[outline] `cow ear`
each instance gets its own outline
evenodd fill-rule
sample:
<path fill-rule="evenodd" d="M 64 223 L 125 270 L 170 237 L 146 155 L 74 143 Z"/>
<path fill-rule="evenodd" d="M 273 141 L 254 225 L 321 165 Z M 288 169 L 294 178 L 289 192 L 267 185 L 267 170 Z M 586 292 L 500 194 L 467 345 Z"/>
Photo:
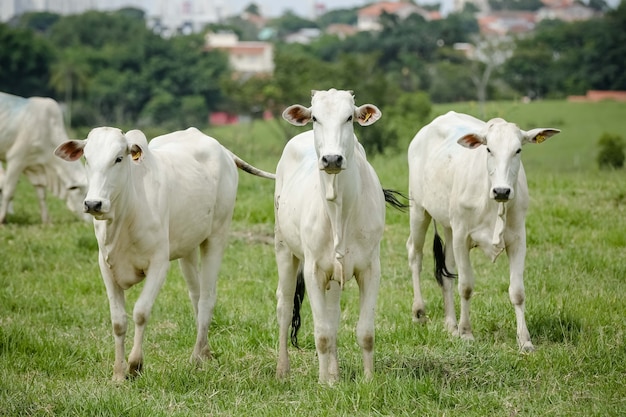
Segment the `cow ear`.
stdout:
<path fill-rule="evenodd" d="M 142 147 L 136 144 L 131 144 L 129 152 L 130 154 L 133 162 L 138 163 L 140 163 L 143 159 L 143 152 Z"/>
<path fill-rule="evenodd" d="M 126 133 L 125 136 L 128 142 L 128 147 L 132 160 L 136 163 L 140 163 L 143 159 L 144 150 L 148 145 L 147 139 L 143 132 L 139 130 L 131 130 Z"/>
<path fill-rule="evenodd" d="M 539 144 L 543 142 L 549 138 L 561 132 L 559 129 L 547 128 L 537 128 L 526 132 L 524 132 L 524 143 L 535 143 Z"/>
<path fill-rule="evenodd" d="M 367 104 L 359 106 L 355 110 L 354 117 L 361 126 L 368 126 L 374 123 L 381 118 L 382 112 L 375 106 L 371 104 Z"/>
<path fill-rule="evenodd" d="M 64 142 L 57 147 L 54 152 L 54 155 L 64 160 L 69 161 L 75 161 L 81 158 L 83 154 L 83 150 L 87 140 L 70 140 L 65 142 Z"/>
<path fill-rule="evenodd" d="M 460 138 L 457 142 L 460 145 L 469 149 L 475 149 L 481 145 L 485 144 L 484 138 L 477 134 L 472 133 L 464 136 Z"/>
<path fill-rule="evenodd" d="M 299 126 L 303 126 L 307 124 L 311 119 L 311 109 L 305 107 L 301 105 L 291 105 L 283 112 L 282 116 L 285 120 L 294 125 Z"/>

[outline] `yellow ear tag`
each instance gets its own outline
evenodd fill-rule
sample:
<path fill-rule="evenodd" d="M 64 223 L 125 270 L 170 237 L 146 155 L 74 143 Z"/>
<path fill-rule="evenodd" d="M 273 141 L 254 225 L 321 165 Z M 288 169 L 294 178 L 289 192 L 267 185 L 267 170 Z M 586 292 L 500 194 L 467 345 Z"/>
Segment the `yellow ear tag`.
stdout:
<path fill-rule="evenodd" d="M 371 116 L 371 113 L 366 113 L 365 117 L 363 123 L 364 121 L 364 123 L 368 121 Z"/>
<path fill-rule="evenodd" d="M 141 155 L 141 151 L 134 151 L 136 152 L 132 152 L 131 156 L 133 160 L 134 161 L 138 161 L 140 159 Z"/>
<path fill-rule="evenodd" d="M 540 144 L 546 140 L 546 137 L 542 134 L 538 134 L 536 137 L 536 143 Z"/>

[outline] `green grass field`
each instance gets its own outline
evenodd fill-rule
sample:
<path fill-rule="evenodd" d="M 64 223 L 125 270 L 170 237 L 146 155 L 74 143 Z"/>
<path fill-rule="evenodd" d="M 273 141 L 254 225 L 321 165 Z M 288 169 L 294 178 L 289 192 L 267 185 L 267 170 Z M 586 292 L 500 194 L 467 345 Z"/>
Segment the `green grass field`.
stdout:
<path fill-rule="evenodd" d="M 141 377 L 118 386 L 111 381 L 114 351 L 108 303 L 97 264 L 97 246 L 91 225 L 78 222 L 59 200 L 48 198 L 54 224 L 41 226 L 33 188 L 22 180 L 14 204 L 16 212 L 0 230 L 0 416 L 458 416 L 626 416 L 626 307 L 626 171 L 602 171 L 596 167 L 597 140 L 603 132 L 625 134 L 626 104 L 541 102 L 527 104 L 489 103 L 487 117 L 499 116 L 518 123 L 522 128 L 557 127 L 563 132 L 541 145 L 525 146 L 523 154 L 532 198 L 527 223 L 528 247 L 526 267 L 527 321 L 536 352 L 522 355 L 516 347 L 514 313 L 507 296 L 508 264 L 504 255 L 493 265 L 478 250 L 472 254 L 477 280 L 472 304 L 473 344 L 452 337 L 444 330 L 441 294 L 432 276 L 432 255 L 427 249 L 424 264 L 428 276 L 422 284 L 430 321 L 422 325 L 411 321 L 412 291 L 404 244 L 408 235 L 408 214 L 389 210 L 382 248 L 383 275 L 377 308 L 374 381 L 363 381 L 361 357 L 354 333 L 358 309 L 358 289 L 350 280 L 343 295 L 339 347 L 341 382 L 332 387 L 318 385 L 310 307 L 304 302 L 300 350 L 291 347 L 292 375 L 287 381 L 276 381 L 277 331 L 275 316 L 276 269 L 273 250 L 273 182 L 242 173 L 232 232 L 218 284 L 218 301 L 209 336 L 214 358 L 198 371 L 188 363 L 195 338 L 193 318 L 183 279 L 175 262 L 155 305 L 145 341 L 145 372 Z M 208 132 L 252 164 L 273 171 L 285 141 L 271 128 L 258 124 Z M 407 192 L 406 151 L 371 158 L 384 186 Z M 478 114 L 477 105 L 435 106 L 435 115 L 452 108 Z M 127 312 L 137 297 L 139 288 L 127 292 Z"/>

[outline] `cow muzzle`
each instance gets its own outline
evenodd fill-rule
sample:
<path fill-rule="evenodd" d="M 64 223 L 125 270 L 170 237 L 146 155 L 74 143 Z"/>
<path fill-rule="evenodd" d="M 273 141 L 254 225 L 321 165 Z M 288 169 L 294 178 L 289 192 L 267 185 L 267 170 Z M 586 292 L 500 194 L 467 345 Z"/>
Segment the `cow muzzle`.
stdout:
<path fill-rule="evenodd" d="M 336 174 L 340 172 L 344 167 L 344 162 L 345 160 L 343 156 L 339 155 L 325 155 L 320 158 L 320 168 L 329 174 Z"/>
<path fill-rule="evenodd" d="M 492 198 L 493 198 L 498 202 L 504 202 L 509 201 L 512 197 L 512 189 L 508 187 L 494 187 L 492 190 Z"/>
<path fill-rule="evenodd" d="M 106 212 L 106 206 L 107 205 L 103 204 L 102 200 L 85 200 L 83 205 L 84 209 L 84 212 L 93 215 L 101 214 Z"/>

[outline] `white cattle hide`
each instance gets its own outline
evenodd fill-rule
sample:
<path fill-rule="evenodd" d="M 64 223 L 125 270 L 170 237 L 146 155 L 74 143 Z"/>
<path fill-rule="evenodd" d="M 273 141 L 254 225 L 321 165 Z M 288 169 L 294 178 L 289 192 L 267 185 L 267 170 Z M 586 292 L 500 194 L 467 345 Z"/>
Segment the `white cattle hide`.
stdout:
<path fill-rule="evenodd" d="M 67 207 L 85 220 L 91 220 L 83 212 L 82 203 L 86 193 L 87 181 L 84 167 L 80 164 L 72 164 L 54 157 L 53 153 L 56 147 L 67 139 L 61 110 L 57 102 L 50 98 L 37 97 L 25 98 L 0 92 L 0 160 L 6 163 L 6 172 L 0 166 L 0 189 L 2 196 L 0 203 L 0 223 L 4 223 L 21 173 L 25 174 L 36 190 L 39 202 L 42 222 L 48 223 L 50 219 L 45 199 L 46 189 L 51 191 L 53 195 L 66 201 Z"/>
<path fill-rule="evenodd" d="M 216 283 L 234 207 L 238 180 L 237 165 L 247 165 L 212 138 L 193 128 L 157 137 L 148 143 L 143 133 L 135 129 L 126 133 L 114 128 L 102 127 L 91 130 L 86 140 L 71 140 L 60 145 L 55 152 L 58 157 L 73 162 L 84 156 L 88 172 L 89 188 L 84 203 L 85 211 L 92 215 L 99 248 L 99 264 L 109 299 L 115 346 L 114 380 L 123 380 L 126 376 L 124 341 L 127 329 L 124 289 L 146 280 L 133 310 L 135 329 L 134 344 L 128 359 L 130 376 L 140 374 L 143 364 L 142 344 L 146 324 L 157 296 L 165 280 L 171 260 L 178 259 L 186 282 L 197 325 L 197 337 L 191 359 L 196 364 L 210 356 L 207 334 L 216 300 Z M 257 170 L 257 175 L 273 178 L 273 174 Z"/>
<path fill-rule="evenodd" d="M 410 206 L 410 234 L 407 244 L 409 264 L 412 274 L 414 291 L 413 319 L 425 320 L 424 303 L 420 288 L 423 243 L 431 218 L 442 227 L 446 243 L 445 250 L 435 250 L 437 278 L 443 290 L 446 329 L 466 339 L 473 339 L 469 317 L 470 301 L 475 281 L 469 254 L 471 248 L 479 246 L 493 262 L 504 249 L 508 254 L 510 270 L 509 297 L 514 307 L 517 321 L 517 341 L 522 350 L 533 350 L 525 319 L 525 293 L 523 279 L 526 245 L 525 219 L 529 198 L 526 177 L 521 161 L 522 146 L 527 143 L 540 143 L 561 131 L 550 128 L 540 128 L 524 131 L 514 124 L 498 118 L 485 122 L 468 115 L 451 112 L 436 118 L 417 133 L 408 149 Z M 461 297 L 460 319 L 457 325 L 451 279 L 455 268 L 458 272 L 458 290 Z M 435 243 L 441 242 L 436 232 Z"/>
<path fill-rule="evenodd" d="M 356 107 L 351 92 L 332 89 L 327 91 L 314 91 L 310 108 L 295 104 L 284 111 L 283 117 L 292 124 L 302 126 L 312 121 L 313 129 L 293 137 L 285 147 L 276 171 L 275 208 L 275 247 L 279 278 L 277 293 L 277 317 L 279 325 L 279 357 L 277 367 L 277 378 L 285 377 L 289 372 L 289 360 L 287 350 L 288 331 L 291 320 L 299 316 L 299 304 L 294 311 L 297 281 L 303 276 L 313 314 L 315 343 L 319 361 L 319 381 L 332 384 L 340 376 L 337 355 L 337 334 L 340 318 L 340 296 L 346 282 L 354 276 L 360 290 L 360 315 L 356 330 L 358 343 L 362 349 L 366 379 L 373 376 L 374 319 L 380 276 L 380 242 L 383 233 L 385 217 L 385 197 L 376 173 L 368 162 L 363 148 L 354 134 L 354 120 L 364 127 L 380 119 L 381 111 L 371 104 Z"/>

